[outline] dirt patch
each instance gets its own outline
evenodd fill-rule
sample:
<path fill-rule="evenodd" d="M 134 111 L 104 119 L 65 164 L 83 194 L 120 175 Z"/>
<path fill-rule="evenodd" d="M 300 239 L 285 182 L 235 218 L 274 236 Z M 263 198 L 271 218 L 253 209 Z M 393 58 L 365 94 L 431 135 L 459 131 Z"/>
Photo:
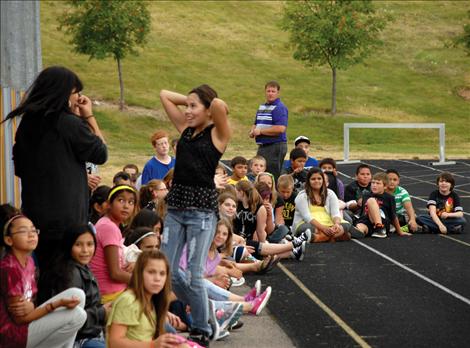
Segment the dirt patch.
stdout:
<path fill-rule="evenodd" d="M 161 110 L 152 109 L 136 106 L 125 106 L 124 112 L 133 116 L 147 116 L 152 117 L 159 120 L 167 120 L 165 113 Z M 103 100 L 93 100 L 93 104 L 95 108 L 99 109 L 103 109 L 112 110 L 118 112 L 119 110 L 119 104 Z"/>
<path fill-rule="evenodd" d="M 458 87 L 457 90 L 457 94 L 465 100 L 468 101 L 470 101 L 470 87 L 464 86 L 466 87 Z"/>

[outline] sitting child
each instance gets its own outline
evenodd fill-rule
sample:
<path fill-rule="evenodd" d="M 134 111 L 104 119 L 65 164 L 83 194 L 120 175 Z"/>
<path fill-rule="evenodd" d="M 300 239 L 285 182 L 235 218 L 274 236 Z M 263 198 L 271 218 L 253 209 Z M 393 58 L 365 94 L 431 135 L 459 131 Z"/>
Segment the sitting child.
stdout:
<path fill-rule="evenodd" d="M 137 260 L 128 289 L 119 296 L 113 304 L 111 312 L 107 322 L 107 347 L 111 348 L 148 346 L 153 347 L 199 347 L 179 335 L 165 332 L 164 326 L 167 315 L 170 296 L 171 281 L 168 261 L 162 252 L 154 250 L 143 251 Z"/>
<path fill-rule="evenodd" d="M 312 235 L 311 242 L 331 242 L 351 239 L 349 232 L 351 225 L 342 219 L 340 214 L 339 207 L 338 198 L 332 190 L 327 188 L 327 183 L 325 179 L 325 175 L 318 167 L 313 167 L 308 171 L 307 178 L 306 188 L 298 194 L 295 200 L 295 211 L 293 224 L 296 234 L 306 231 L 312 231 Z"/>
<path fill-rule="evenodd" d="M 101 298 L 96 280 L 88 266 L 94 254 L 96 245 L 96 238 L 93 230 L 90 225 L 72 227 L 64 236 L 62 246 L 57 259 L 49 268 L 41 272 L 41 285 L 39 301 L 41 301 L 55 295 L 68 288 L 73 287 L 83 290 L 86 296 L 85 307 L 87 318 L 85 323 L 78 331 L 74 348 L 105 348 L 104 334 L 103 335 L 107 317 L 111 309 L 111 303 L 104 305 L 101 304 Z"/>
<path fill-rule="evenodd" d="M 416 220 L 416 216 L 413 207 L 410 196 L 407 190 L 400 186 L 400 176 L 398 172 L 394 169 L 388 169 L 386 172 L 388 179 L 388 184 L 386 188 L 386 192 L 394 196 L 396 205 L 396 213 L 402 230 L 406 232 L 416 232 L 418 228 Z"/>
<path fill-rule="evenodd" d="M 96 252 L 90 264 L 90 267 L 98 282 L 99 289 L 102 296 L 102 303 L 112 302 L 125 290 L 130 280 L 131 276 L 132 264 L 125 267 L 124 252 L 124 240 L 121 231 L 122 224 L 131 219 L 135 213 L 137 202 L 137 193 L 133 187 L 125 185 L 120 185 L 111 189 L 108 199 L 109 206 L 108 211 L 96 224 L 96 237 L 97 239 Z"/>
<path fill-rule="evenodd" d="M 281 244 L 266 243 L 266 229 L 265 231 L 267 216 L 266 209 L 262 203 L 261 197 L 250 181 L 240 181 L 236 186 L 238 199 L 238 203 L 236 213 L 233 220 L 234 232 L 244 239 L 247 246 L 252 248 L 254 257 L 260 259 L 268 255 L 276 255 L 281 258 L 294 258 L 299 261 L 303 260 L 305 255 L 306 243 L 310 242 L 311 236 L 310 231 L 303 233 L 289 242 Z"/>
<path fill-rule="evenodd" d="M 265 172 L 266 168 L 266 160 L 263 156 L 259 155 L 255 155 L 249 162 L 249 166 L 250 172 L 247 176 L 250 181 L 254 182 L 256 178 L 259 173 Z"/>
<path fill-rule="evenodd" d="M 368 235 L 377 238 L 386 238 L 387 234 L 390 230 L 390 225 L 392 223 L 399 235 L 410 235 L 408 233 L 401 231 L 395 209 L 395 200 L 393 196 L 384 191 L 388 184 L 387 173 L 379 172 L 373 176 L 371 184 L 371 193 L 365 193 L 363 196 L 363 202 L 360 216 L 356 223 L 355 222 L 356 229 L 351 231 L 352 237 L 359 238 Z"/>
<path fill-rule="evenodd" d="M 116 173 L 113 178 L 113 186 L 124 185 L 131 185 L 131 180 L 130 175 L 123 171 L 119 171 L 121 172 Z"/>
<path fill-rule="evenodd" d="M 81 289 L 69 288 L 50 299 L 37 308 L 33 302 L 37 293 L 36 274 L 36 268 L 31 254 L 37 246 L 39 230 L 37 230 L 30 219 L 23 215 L 15 215 L 7 221 L 3 228 L 3 236 L 2 241 L 6 248 L 6 255 L 0 262 L 0 346 L 4 348 L 27 347 L 72 347 L 78 330 L 82 327 L 88 316 L 83 308 L 85 304 L 85 294 Z"/>
<path fill-rule="evenodd" d="M 363 200 L 362 199 L 363 194 L 371 191 L 371 180 L 372 176 L 370 168 L 367 164 L 360 164 L 356 169 L 355 181 L 352 182 L 345 187 L 344 198 L 344 202 L 346 203 L 347 213 L 351 213 L 348 215 L 353 215 L 358 213 L 360 211 Z"/>
<path fill-rule="evenodd" d="M 440 233 L 444 234 L 451 233 L 462 233 L 466 224 L 466 221 L 463 215 L 463 209 L 460 203 L 460 196 L 453 190 L 455 186 L 455 181 L 451 173 L 445 172 L 438 176 L 436 182 L 438 189 L 432 192 L 429 197 L 427 204 L 429 215 L 419 215 L 417 219 L 417 223 L 422 226 L 422 232 L 427 233 Z"/>
<path fill-rule="evenodd" d="M 294 188 L 297 193 L 304 189 L 307 175 L 307 171 L 304 167 L 307 160 L 307 156 L 304 150 L 296 147 L 290 153 L 290 167 L 283 170 L 282 174 L 288 174 L 292 176 L 294 180 Z"/>
<path fill-rule="evenodd" d="M 239 156 L 235 156 L 231 161 L 232 174 L 230 178 L 228 179 L 227 183 L 231 185 L 236 185 L 239 181 L 243 180 L 248 181 L 248 179 L 246 175 L 247 174 L 248 162 L 245 157 Z"/>
<path fill-rule="evenodd" d="M 277 189 L 279 196 L 283 199 L 284 203 L 283 207 L 282 214 L 284 221 L 285 226 L 289 229 L 290 233 L 292 233 L 292 226 L 294 217 L 295 209 L 295 199 L 297 195 L 294 190 L 294 181 L 291 175 L 283 174 L 278 178 L 277 185 Z"/>
<path fill-rule="evenodd" d="M 285 225 L 282 211 L 283 213 L 284 202 L 276 190 L 276 186 L 274 177 L 271 173 L 263 172 L 264 173 L 259 173 L 255 181 L 255 186 L 263 201 L 263 205 L 265 206 L 267 214 L 266 230 L 268 242 L 275 243 L 281 243 L 290 230 Z"/>
<path fill-rule="evenodd" d="M 307 170 L 311 168 L 312 167 L 318 167 L 318 163 L 317 159 L 314 158 L 309 156 L 310 146 L 311 143 L 309 138 L 305 136 L 298 136 L 294 141 L 294 147 L 297 148 L 304 150 L 307 156 L 307 160 L 305 164 L 305 169 Z M 288 168 L 292 165 L 290 160 L 286 160 L 284 164 L 284 168 Z"/>
<path fill-rule="evenodd" d="M 344 201 L 344 184 L 338 177 L 336 162 L 333 158 L 325 158 L 320 161 L 319 166 L 321 170 L 325 173 L 329 175 L 330 180 L 329 181 L 328 187 L 334 191 L 337 196 L 339 200 Z M 334 180 L 332 180 L 330 174 L 334 175 L 333 176 Z"/>
<path fill-rule="evenodd" d="M 134 187 L 136 187 L 137 183 L 137 181 L 140 177 L 139 169 L 138 169 L 137 165 L 133 164 L 128 164 L 123 167 L 122 171 L 127 173 L 130 177 L 131 185 Z M 139 187 L 141 184 L 140 182 Z"/>
<path fill-rule="evenodd" d="M 141 180 L 141 184 L 143 185 L 147 184 L 150 180 L 155 179 L 163 179 L 170 169 L 174 168 L 175 164 L 175 158 L 169 155 L 169 136 L 167 132 L 163 130 L 158 130 L 151 136 L 150 140 L 155 152 L 155 156 L 152 157 L 145 165 L 142 174 Z"/>
<path fill-rule="evenodd" d="M 93 192 L 90 198 L 89 203 L 89 221 L 94 224 L 107 212 L 108 205 L 107 200 L 109 193 L 111 189 L 110 187 L 105 185 L 101 185 L 96 188 Z"/>

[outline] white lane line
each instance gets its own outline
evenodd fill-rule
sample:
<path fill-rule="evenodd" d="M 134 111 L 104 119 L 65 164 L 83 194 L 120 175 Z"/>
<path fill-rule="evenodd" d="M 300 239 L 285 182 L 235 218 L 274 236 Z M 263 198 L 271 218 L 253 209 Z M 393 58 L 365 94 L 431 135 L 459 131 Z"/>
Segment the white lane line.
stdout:
<path fill-rule="evenodd" d="M 421 164 L 406 160 L 395 160 L 397 161 L 415 165 L 423 168 L 429 169 L 434 171 L 441 172 L 441 173 L 446 171 L 448 170 L 443 170 Z M 455 173 L 453 173 L 454 176 L 464 178 L 469 179 L 469 177 Z"/>
<path fill-rule="evenodd" d="M 457 242 L 466 246 L 469 246 L 470 248 L 470 243 L 468 243 L 464 241 L 462 241 L 456 238 L 454 238 L 448 235 L 439 234 L 439 236 L 453 241 Z"/>
<path fill-rule="evenodd" d="M 343 320 L 332 310 L 325 304 L 309 289 L 291 272 L 283 265 L 279 262 L 278 266 L 313 302 L 314 302 L 333 320 L 362 348 L 371 348 L 371 346 L 359 335 Z"/>
<path fill-rule="evenodd" d="M 391 262 L 403 269 L 431 284 L 454 297 L 470 306 L 470 299 L 467 298 L 457 293 L 437 282 L 408 267 L 390 257 L 371 247 L 353 238 L 352 241 L 373 252 L 374 253 Z"/>

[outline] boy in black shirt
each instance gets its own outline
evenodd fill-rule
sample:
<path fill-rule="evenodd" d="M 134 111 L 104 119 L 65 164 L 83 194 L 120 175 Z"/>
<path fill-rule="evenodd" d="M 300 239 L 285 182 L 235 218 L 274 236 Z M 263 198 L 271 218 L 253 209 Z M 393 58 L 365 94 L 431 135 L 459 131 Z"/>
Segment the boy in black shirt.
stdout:
<path fill-rule="evenodd" d="M 283 170 L 282 174 L 287 174 L 291 175 L 294 181 L 294 189 L 296 194 L 305 188 L 305 184 L 307 175 L 307 171 L 304 167 L 308 157 L 306 153 L 303 149 L 299 148 L 294 148 L 290 153 L 290 162 L 291 166 Z"/>
<path fill-rule="evenodd" d="M 284 203 L 283 212 L 284 223 L 289 229 L 291 235 L 292 233 L 292 226 L 295 210 L 295 199 L 297 195 L 294 189 L 294 181 L 291 175 L 283 174 L 278 179 L 277 186 L 277 190 Z"/>
<path fill-rule="evenodd" d="M 440 233 L 444 234 L 451 233 L 462 233 L 467 222 L 463 216 L 463 211 L 458 194 L 453 191 L 455 185 L 455 181 L 451 173 L 445 172 L 438 176 L 436 181 L 438 188 L 430 194 L 427 204 L 429 215 L 419 215 L 416 222 L 423 227 L 423 232 L 432 233 Z"/>
<path fill-rule="evenodd" d="M 379 172 L 373 176 L 371 184 L 371 193 L 367 192 L 362 196 L 363 202 L 360 217 L 355 225 L 358 230 L 365 235 L 370 235 L 376 238 L 387 238 L 387 233 L 390 229 L 390 223 L 392 223 L 396 230 L 401 235 L 408 235 L 408 233 L 401 231 L 398 219 L 396 215 L 395 206 L 395 200 L 393 196 L 385 192 L 385 188 L 388 183 L 388 178 L 385 172 Z"/>
<path fill-rule="evenodd" d="M 371 192 L 371 180 L 372 176 L 370 167 L 366 164 L 360 164 L 356 169 L 356 180 L 346 186 L 344 196 L 344 200 L 346 204 L 348 210 L 354 213 L 358 212 L 360 210 L 362 202 L 362 195 L 367 192 Z"/>

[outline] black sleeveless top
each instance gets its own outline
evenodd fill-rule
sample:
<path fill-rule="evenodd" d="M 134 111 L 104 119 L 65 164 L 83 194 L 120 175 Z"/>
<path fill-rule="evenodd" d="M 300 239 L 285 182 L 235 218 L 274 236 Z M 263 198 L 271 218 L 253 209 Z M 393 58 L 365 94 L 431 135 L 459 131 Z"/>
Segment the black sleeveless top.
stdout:
<path fill-rule="evenodd" d="M 248 240 L 252 240 L 255 232 L 256 232 L 257 222 L 257 214 L 259 210 L 262 205 L 260 204 L 256 207 L 256 211 L 254 213 L 248 208 L 244 208 L 243 203 L 238 201 L 237 207 L 236 216 L 233 223 L 234 227 L 234 232 L 238 235 Z"/>
<path fill-rule="evenodd" d="M 174 175 L 171 189 L 167 196 L 167 203 L 169 208 L 192 208 L 215 211 L 217 208 L 217 193 L 213 179 L 215 174 L 215 170 L 222 155 L 222 153 L 216 149 L 212 142 L 211 133 L 211 129 L 215 126 L 211 124 L 193 138 L 194 128 L 186 128 L 183 132 L 177 144 L 176 159 Z"/>

